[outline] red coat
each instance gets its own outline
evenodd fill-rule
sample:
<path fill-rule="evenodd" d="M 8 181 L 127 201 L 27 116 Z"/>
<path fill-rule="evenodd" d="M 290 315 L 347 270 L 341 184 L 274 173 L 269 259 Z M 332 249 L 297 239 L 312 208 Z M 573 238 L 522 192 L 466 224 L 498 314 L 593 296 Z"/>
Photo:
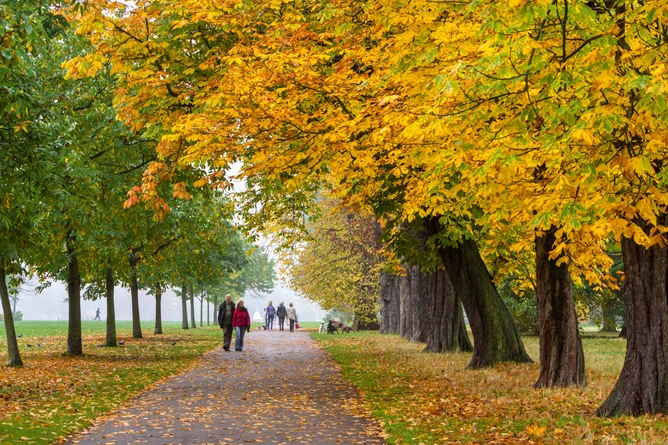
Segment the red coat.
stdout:
<path fill-rule="evenodd" d="M 245 308 L 241 309 L 237 307 L 233 314 L 232 325 L 234 327 L 246 327 L 251 325 L 251 319 L 248 310 Z"/>

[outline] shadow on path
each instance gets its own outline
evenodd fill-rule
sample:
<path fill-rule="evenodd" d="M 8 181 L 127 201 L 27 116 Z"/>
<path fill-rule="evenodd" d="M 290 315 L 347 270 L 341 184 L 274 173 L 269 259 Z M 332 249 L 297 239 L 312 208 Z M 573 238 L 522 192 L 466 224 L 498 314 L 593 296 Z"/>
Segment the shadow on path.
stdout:
<path fill-rule="evenodd" d="M 174 377 L 139 396 L 111 419 L 70 439 L 70 444 L 97 445 L 147 444 L 152 445 L 180 444 L 185 445 L 262 443 L 267 444 L 383 444 L 380 426 L 366 416 L 359 394 L 342 377 L 338 368 L 324 351 L 304 332 L 274 331 L 253 331 L 246 335 L 244 352 L 225 352 L 221 348 L 204 355 L 191 370 Z"/>

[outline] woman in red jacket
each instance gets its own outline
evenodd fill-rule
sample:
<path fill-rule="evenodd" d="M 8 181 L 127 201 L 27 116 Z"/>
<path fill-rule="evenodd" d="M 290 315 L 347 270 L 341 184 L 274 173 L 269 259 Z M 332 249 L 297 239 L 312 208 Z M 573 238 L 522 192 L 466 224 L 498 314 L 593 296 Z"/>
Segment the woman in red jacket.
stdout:
<path fill-rule="evenodd" d="M 239 300 L 233 315 L 232 324 L 236 332 L 235 349 L 237 351 L 242 351 L 243 347 L 243 343 L 245 334 L 250 329 L 251 323 L 251 319 L 248 311 L 245 307 L 243 300 Z"/>

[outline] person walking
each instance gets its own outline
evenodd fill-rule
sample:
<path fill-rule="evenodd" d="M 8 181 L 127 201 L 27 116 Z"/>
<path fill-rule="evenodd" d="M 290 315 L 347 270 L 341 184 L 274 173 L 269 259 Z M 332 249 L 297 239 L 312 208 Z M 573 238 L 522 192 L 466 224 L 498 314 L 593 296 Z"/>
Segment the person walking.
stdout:
<path fill-rule="evenodd" d="M 267 322 L 266 323 L 267 329 L 273 329 L 273 323 L 274 317 L 276 313 L 276 308 L 272 305 L 272 301 L 269 301 L 269 303 L 266 309 L 267 318 Z"/>
<path fill-rule="evenodd" d="M 296 309 L 294 308 L 292 303 L 290 303 L 288 308 L 287 311 L 287 316 L 289 320 L 289 324 L 290 332 L 294 332 L 294 327 L 297 320 L 297 316 Z"/>
<path fill-rule="evenodd" d="M 235 329 L 236 333 L 235 347 L 235 351 L 242 351 L 245 333 L 250 330 L 251 323 L 251 319 L 248 310 L 244 306 L 243 300 L 239 300 L 237 303 L 236 309 L 234 313 L 232 323 Z"/>
<path fill-rule="evenodd" d="M 235 304 L 232 300 L 230 294 L 227 294 L 224 302 L 220 306 L 217 319 L 219 325 L 223 331 L 223 349 L 229 352 L 232 335 L 233 327 L 233 317 L 235 310 Z"/>
<path fill-rule="evenodd" d="M 283 332 L 284 328 L 285 319 L 287 315 L 287 308 L 285 307 L 283 302 L 280 302 L 278 307 L 277 310 L 276 314 L 278 318 L 279 330 Z"/>
<path fill-rule="evenodd" d="M 100 308 L 97 308 L 96 315 L 94 319 L 95 320 L 100 320 L 101 322 L 100 313 Z"/>

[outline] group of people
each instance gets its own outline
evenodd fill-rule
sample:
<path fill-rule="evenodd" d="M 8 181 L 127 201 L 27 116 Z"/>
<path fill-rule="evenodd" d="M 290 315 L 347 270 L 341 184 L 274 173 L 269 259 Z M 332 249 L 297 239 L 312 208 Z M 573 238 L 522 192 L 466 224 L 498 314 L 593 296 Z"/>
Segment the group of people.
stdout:
<path fill-rule="evenodd" d="M 285 319 L 288 318 L 289 322 L 289 328 L 290 332 L 294 332 L 295 325 L 297 322 L 297 313 L 292 303 L 290 303 L 288 308 L 285 307 L 283 302 L 280 302 L 278 308 L 274 307 L 271 300 L 268 305 L 264 310 L 265 312 L 265 329 L 269 330 L 273 329 L 274 318 L 277 317 L 278 319 L 279 330 L 283 331 L 284 329 Z"/>
<path fill-rule="evenodd" d="M 245 333 L 250 331 L 251 323 L 251 318 L 247 309 L 244 304 L 243 300 L 239 300 L 236 304 L 232 301 L 231 295 L 227 294 L 224 301 L 219 308 L 217 321 L 223 332 L 223 348 L 226 352 L 230 350 L 232 332 L 236 331 L 235 351 L 243 351 Z M 297 322 L 297 314 L 292 302 L 287 309 L 282 301 L 276 309 L 270 300 L 268 305 L 265 309 L 265 329 L 273 329 L 273 321 L 275 316 L 277 316 L 280 330 L 284 330 L 285 318 L 288 318 L 290 332 L 294 332 L 295 325 Z"/>

